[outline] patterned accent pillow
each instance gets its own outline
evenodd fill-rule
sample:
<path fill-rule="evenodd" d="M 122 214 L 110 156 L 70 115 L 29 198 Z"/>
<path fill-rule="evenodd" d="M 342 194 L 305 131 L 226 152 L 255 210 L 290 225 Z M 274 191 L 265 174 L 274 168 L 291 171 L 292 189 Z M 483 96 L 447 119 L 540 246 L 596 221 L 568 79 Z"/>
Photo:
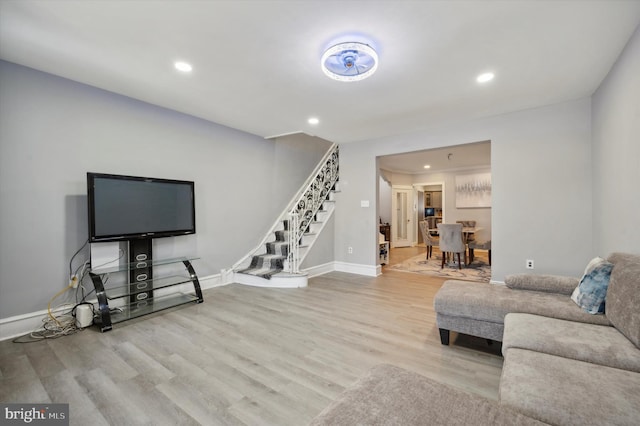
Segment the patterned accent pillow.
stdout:
<path fill-rule="evenodd" d="M 586 268 L 583 276 L 571 296 L 572 300 L 585 311 L 592 314 L 603 314 L 605 311 L 605 301 L 613 264 L 600 257 L 596 257 L 590 261 Z"/>

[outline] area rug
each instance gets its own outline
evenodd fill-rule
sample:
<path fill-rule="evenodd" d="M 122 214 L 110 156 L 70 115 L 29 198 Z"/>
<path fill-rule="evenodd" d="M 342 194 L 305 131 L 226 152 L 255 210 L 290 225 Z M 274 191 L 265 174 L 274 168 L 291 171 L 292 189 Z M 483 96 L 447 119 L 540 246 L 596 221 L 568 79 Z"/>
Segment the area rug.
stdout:
<path fill-rule="evenodd" d="M 427 260 L 425 258 L 425 254 L 420 254 L 398 264 L 390 265 L 388 269 L 422 274 L 461 280 L 484 282 L 489 282 L 491 278 L 491 267 L 483 260 L 476 257 L 472 263 L 459 270 L 457 264 L 446 264 L 441 270 L 441 262 L 442 258 L 438 255 Z"/>

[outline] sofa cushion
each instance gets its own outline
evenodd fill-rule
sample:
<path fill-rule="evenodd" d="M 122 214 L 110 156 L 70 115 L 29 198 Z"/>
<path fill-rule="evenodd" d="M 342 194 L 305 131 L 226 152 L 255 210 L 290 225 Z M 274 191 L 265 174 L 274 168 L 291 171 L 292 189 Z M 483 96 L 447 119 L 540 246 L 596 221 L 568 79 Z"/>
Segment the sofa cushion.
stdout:
<path fill-rule="evenodd" d="M 344 392 L 311 422 L 311 426 L 328 425 L 423 425 L 427 424 L 440 425 L 541 425 L 542 423 L 500 406 L 497 402 L 464 392 L 404 369 L 384 364 L 372 368 L 369 373 Z"/>
<path fill-rule="evenodd" d="M 579 283 L 578 279 L 573 277 L 543 274 L 514 274 L 505 276 L 505 282 L 506 286 L 512 289 L 527 290 L 546 292 L 571 295 L 574 290 Z"/>
<path fill-rule="evenodd" d="M 437 313 L 436 318 L 436 322 L 439 329 L 443 329 L 491 340 L 502 341 L 503 337 L 504 327 L 503 323 L 488 321 L 483 321 L 476 318 L 472 319 L 459 316 L 452 316 L 441 313 Z"/>
<path fill-rule="evenodd" d="M 605 301 L 613 264 L 600 257 L 596 257 L 589 262 L 579 283 L 571 295 L 571 299 L 586 312 L 593 314 L 605 313 Z"/>
<path fill-rule="evenodd" d="M 614 265 L 611 275 L 609 286 L 607 293 L 606 315 L 614 326 L 637 346 L 640 348 L 640 256 L 636 255 L 620 253 L 614 253 L 607 259 Z"/>
<path fill-rule="evenodd" d="M 505 317 L 504 334 L 502 349 L 504 355 L 512 348 L 525 349 L 615 368 L 633 371 L 640 373 L 640 350 L 629 340 L 614 327 L 574 322 L 528 314 L 510 313 Z"/>
<path fill-rule="evenodd" d="M 511 348 L 507 351 L 500 384 L 500 400 L 501 404 L 533 418 L 555 425 L 637 425 L 640 418 L 640 373 L 613 368 L 527 350 Z"/>
<path fill-rule="evenodd" d="M 502 285 L 452 280 L 448 280 L 442 286 L 434 298 L 434 308 L 436 313 L 455 317 L 455 316 L 503 324 L 505 315 L 512 312 L 517 313 L 528 313 L 562 319 L 605 325 L 611 325 L 606 316 L 588 314 L 575 305 L 567 295 L 525 290 L 514 290 Z"/>

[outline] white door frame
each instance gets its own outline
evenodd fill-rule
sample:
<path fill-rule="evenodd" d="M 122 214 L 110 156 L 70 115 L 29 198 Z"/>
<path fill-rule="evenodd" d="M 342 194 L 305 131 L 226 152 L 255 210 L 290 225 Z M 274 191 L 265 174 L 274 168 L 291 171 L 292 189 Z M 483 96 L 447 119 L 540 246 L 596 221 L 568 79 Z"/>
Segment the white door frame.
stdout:
<path fill-rule="evenodd" d="M 442 191 L 442 222 L 447 224 L 446 219 L 446 200 L 445 181 L 429 181 L 425 183 L 417 183 L 413 184 L 414 191 L 417 192 L 417 187 L 420 187 L 434 185 L 441 185 Z M 416 208 L 414 222 L 416 224 L 414 232 L 416 233 L 415 241 L 417 241 L 417 232 L 419 232 L 418 227 L 417 221 L 418 213 Z"/>
<path fill-rule="evenodd" d="M 411 246 L 415 243 L 413 228 L 417 217 L 417 213 L 415 210 L 415 190 L 413 186 L 403 185 L 392 185 L 392 213 L 391 236 L 391 247 L 404 247 Z M 405 239 L 398 239 L 398 215 L 397 196 L 398 192 L 406 192 L 407 194 L 406 204 L 403 206 L 406 211 L 407 225 L 407 234 Z"/>

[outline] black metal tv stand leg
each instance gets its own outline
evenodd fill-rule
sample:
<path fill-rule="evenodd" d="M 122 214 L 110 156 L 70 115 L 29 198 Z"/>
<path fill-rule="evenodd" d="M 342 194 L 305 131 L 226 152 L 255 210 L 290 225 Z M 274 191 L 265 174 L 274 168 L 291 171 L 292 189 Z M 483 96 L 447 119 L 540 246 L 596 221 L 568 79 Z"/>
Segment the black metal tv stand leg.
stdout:
<path fill-rule="evenodd" d="M 203 297 L 201 289 L 197 275 L 189 260 L 183 260 L 183 263 L 187 269 L 189 273 L 192 280 L 197 298 L 198 298 L 197 303 L 203 303 Z"/>
<path fill-rule="evenodd" d="M 102 280 L 100 276 L 91 272 L 90 275 L 95 289 L 96 295 L 98 302 L 98 306 L 99 314 L 96 320 L 102 332 L 108 331 L 112 329 L 112 324 L 110 314 L 110 310 L 107 299 Z"/>

